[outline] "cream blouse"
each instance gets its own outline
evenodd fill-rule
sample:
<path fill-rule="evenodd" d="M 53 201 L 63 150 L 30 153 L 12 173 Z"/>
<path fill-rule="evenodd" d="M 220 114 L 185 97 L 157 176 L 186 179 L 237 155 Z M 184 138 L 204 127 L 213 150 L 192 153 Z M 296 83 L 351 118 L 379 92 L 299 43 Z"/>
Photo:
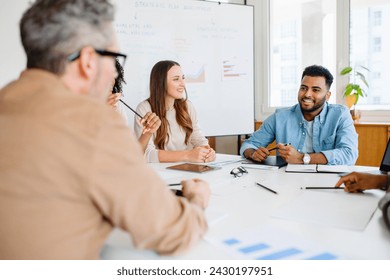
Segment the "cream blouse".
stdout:
<path fill-rule="evenodd" d="M 191 119 L 192 120 L 193 130 L 189 140 L 188 145 L 185 144 L 185 132 L 180 125 L 176 122 L 176 113 L 175 109 L 168 110 L 166 115 L 169 125 L 169 132 L 168 130 L 169 138 L 165 150 L 171 151 L 190 150 L 196 147 L 208 145 L 208 141 L 205 137 L 200 129 L 195 109 L 192 103 L 187 100 L 188 111 Z M 145 157 L 148 162 L 159 162 L 158 155 L 158 150 L 154 144 L 156 133 L 151 138 L 146 148 L 145 153 Z M 149 102 L 146 100 L 137 105 L 136 111 L 142 116 L 151 111 L 151 107 Z M 134 121 L 134 131 L 138 139 L 142 132 L 142 126 L 138 122 L 136 118 Z"/>

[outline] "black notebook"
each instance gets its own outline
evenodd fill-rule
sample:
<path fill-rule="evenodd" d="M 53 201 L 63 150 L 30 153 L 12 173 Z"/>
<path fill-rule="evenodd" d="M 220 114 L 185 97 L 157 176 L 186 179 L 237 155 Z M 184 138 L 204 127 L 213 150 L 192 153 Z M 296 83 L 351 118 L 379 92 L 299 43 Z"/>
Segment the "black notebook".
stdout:
<path fill-rule="evenodd" d="M 287 162 L 284 161 L 282 157 L 278 156 L 268 156 L 264 161 L 260 162 L 248 159 L 247 159 L 241 163 L 244 164 L 256 164 L 261 165 L 276 166 L 279 168 L 280 168 L 287 165 Z"/>

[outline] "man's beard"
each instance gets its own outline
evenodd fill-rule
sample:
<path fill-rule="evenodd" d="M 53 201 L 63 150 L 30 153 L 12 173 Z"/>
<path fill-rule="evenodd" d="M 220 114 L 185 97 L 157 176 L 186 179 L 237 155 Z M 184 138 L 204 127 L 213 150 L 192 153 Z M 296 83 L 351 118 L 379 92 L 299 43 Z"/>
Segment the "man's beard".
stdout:
<path fill-rule="evenodd" d="M 302 112 L 310 113 L 315 111 L 321 108 L 322 108 L 326 101 L 326 97 L 323 98 L 323 99 L 318 102 L 320 103 L 314 103 L 313 107 L 309 109 L 304 109 L 302 105 L 303 100 L 300 100 L 300 107 Z"/>

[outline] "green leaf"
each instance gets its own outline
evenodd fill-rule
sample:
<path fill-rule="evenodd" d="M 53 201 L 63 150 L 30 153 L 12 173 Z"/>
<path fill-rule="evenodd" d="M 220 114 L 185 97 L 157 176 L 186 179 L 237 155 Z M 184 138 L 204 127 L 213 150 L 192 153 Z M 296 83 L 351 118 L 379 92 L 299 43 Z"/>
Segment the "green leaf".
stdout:
<path fill-rule="evenodd" d="M 352 84 L 348 84 L 345 89 L 344 92 L 343 96 L 345 97 L 346 96 L 350 95 L 353 89 L 351 85 Z"/>
<path fill-rule="evenodd" d="M 354 84 L 350 83 L 346 85 L 348 86 L 345 87 L 346 90 L 349 89 L 353 90 Z"/>
<path fill-rule="evenodd" d="M 356 89 L 358 95 L 364 97 L 363 93 L 361 88 L 360 87 Z"/>
<path fill-rule="evenodd" d="M 353 90 L 358 91 L 360 88 L 361 87 L 357 84 L 352 84 L 352 86 Z"/>
<path fill-rule="evenodd" d="M 353 68 L 349 66 L 344 68 L 340 71 L 340 75 L 353 74 L 354 82 L 356 78 L 357 83 L 353 83 L 351 82 L 345 86 L 344 92 L 343 95 L 345 97 L 349 95 L 355 95 L 356 97 L 354 105 L 358 103 L 359 97 L 363 97 L 367 96 L 366 92 L 365 91 L 366 87 L 369 88 L 369 86 L 364 74 L 358 71 L 354 70 L 353 69 Z M 361 69 L 363 69 L 367 71 L 371 71 L 369 69 L 363 66 L 359 65 L 356 67 L 361 67 Z M 364 83 L 364 87 L 362 83 Z"/>
<path fill-rule="evenodd" d="M 343 68 L 340 73 L 340 75 L 345 75 L 351 72 L 352 71 L 352 67 L 348 67 L 350 66 Z"/>

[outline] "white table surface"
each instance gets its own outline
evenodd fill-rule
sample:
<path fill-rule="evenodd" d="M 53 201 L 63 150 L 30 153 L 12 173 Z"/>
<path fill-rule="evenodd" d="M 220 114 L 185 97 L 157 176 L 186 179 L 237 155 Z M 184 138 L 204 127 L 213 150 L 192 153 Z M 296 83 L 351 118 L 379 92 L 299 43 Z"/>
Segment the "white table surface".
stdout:
<path fill-rule="evenodd" d="M 235 179 L 230 173 L 230 169 L 242 165 L 238 162 L 224 164 L 220 170 L 208 172 L 201 174 L 188 172 L 167 170 L 166 167 L 175 164 L 150 164 L 167 183 L 173 183 L 188 178 L 203 178 L 209 182 L 212 192 L 209 207 L 206 212 L 211 222 L 206 236 L 188 252 L 174 257 L 160 256 L 151 251 L 143 250 L 138 250 L 132 247 L 130 235 L 119 229 L 114 230 L 107 241 L 101 255 L 103 259 L 194 259 L 198 260 L 215 259 L 239 259 L 236 255 L 227 253 L 223 248 L 217 246 L 209 240 L 218 240 L 228 235 L 247 231 L 271 228 L 276 234 L 278 230 L 284 234 L 288 233 L 305 241 L 318 245 L 336 254 L 342 259 L 390 259 L 390 233 L 383 222 L 381 210 L 377 209 L 365 229 L 360 231 L 277 218 L 271 216 L 275 211 L 302 193 L 301 187 L 313 186 L 318 187 L 328 187 L 333 186 L 340 176 L 336 174 L 308 173 L 286 173 L 284 168 L 277 170 L 268 170 L 248 169 L 249 173 Z M 255 180 L 277 191 L 278 195 L 272 193 L 255 185 Z M 369 195 L 379 199 L 385 194 L 382 190 L 369 191 Z M 223 161 L 240 158 L 237 156 L 231 156 L 217 155 L 217 160 Z M 378 169 L 370 167 L 355 167 L 358 171 Z M 308 207 L 307 212 L 313 211 Z M 288 234 L 284 241 L 288 241 Z"/>

